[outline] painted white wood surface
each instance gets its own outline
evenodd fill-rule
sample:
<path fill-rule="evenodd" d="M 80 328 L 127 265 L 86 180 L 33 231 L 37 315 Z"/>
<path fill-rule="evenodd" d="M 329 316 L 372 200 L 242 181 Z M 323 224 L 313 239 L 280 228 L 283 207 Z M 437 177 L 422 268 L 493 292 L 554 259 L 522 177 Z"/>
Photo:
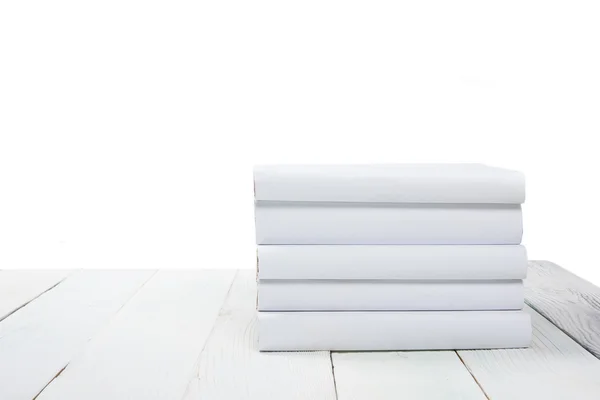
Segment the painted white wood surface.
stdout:
<path fill-rule="evenodd" d="M 600 288 L 588 282 L 555 264 L 547 261 L 535 261 L 530 263 L 527 280 L 525 282 L 527 303 L 597 357 L 600 358 Z"/>
<path fill-rule="evenodd" d="M 413 400 L 426 399 L 453 399 L 486 400 L 485 396 L 454 351 L 434 351 L 416 352 L 376 352 L 354 353 L 332 353 L 332 357 L 338 396 L 338 400 L 366 400 L 371 399 L 384 400 L 409 399 Z"/>
<path fill-rule="evenodd" d="M 533 339 L 531 347 L 527 349 L 486 350 L 472 351 L 458 351 L 465 364 L 482 387 L 489 398 L 497 400 L 541 399 L 557 399 L 598 400 L 600 396 L 600 361 L 542 316 L 530 308 L 525 308 L 532 315 L 533 331 Z"/>
<path fill-rule="evenodd" d="M 201 400 L 283 399 L 287 400 L 302 399 L 336 399 L 329 352 L 265 353 L 259 353 L 257 347 L 256 292 L 255 271 L 239 271 L 239 272 L 207 343 L 198 361 L 196 377 L 190 381 L 185 400 Z"/>
<path fill-rule="evenodd" d="M 65 370 L 39 395 L 39 400 L 108 400 L 132 399 L 155 400 L 162 399 L 166 400 L 181 399 L 192 376 L 195 364 L 224 301 L 235 274 L 234 270 L 224 271 L 205 270 L 201 271 L 161 271 L 148 281 L 135 297 L 115 316 L 109 325 L 92 339 L 83 353 L 73 359 Z"/>
<path fill-rule="evenodd" d="M 161 272 L 152 278 L 153 271 L 77 271 L 47 292 L 60 278 L 62 272 L 56 272 L 56 282 L 30 272 L 31 281 L 20 277 L 21 292 L 5 278 L 0 299 L 10 299 L 12 309 L 25 305 L 0 322 L 0 400 L 31 400 L 51 381 L 38 398 L 43 400 L 118 399 L 263 399 L 267 398 L 310 399 L 464 398 L 521 399 L 600 399 L 600 361 L 549 321 L 529 308 L 534 324 L 534 340 L 531 349 L 469 351 L 451 352 L 332 353 L 334 375 L 329 352 L 303 353 L 259 353 L 256 349 L 255 285 L 253 271 L 241 271 L 231 287 L 235 271 L 215 271 Z M 537 307 L 572 337 L 594 350 L 598 344 L 598 288 L 550 263 L 534 262 L 529 273 L 527 301 Z"/>
<path fill-rule="evenodd" d="M 60 372 L 76 353 L 82 350 L 88 341 L 121 307 L 152 275 L 153 271 L 98 271 L 90 270 L 76 273 L 57 286 L 0 322 L 0 400 L 13 400 L 32 399 Z"/>
<path fill-rule="evenodd" d="M 74 271 L 60 270 L 0 270 L 0 321 L 18 309 L 34 299 L 63 280 Z"/>

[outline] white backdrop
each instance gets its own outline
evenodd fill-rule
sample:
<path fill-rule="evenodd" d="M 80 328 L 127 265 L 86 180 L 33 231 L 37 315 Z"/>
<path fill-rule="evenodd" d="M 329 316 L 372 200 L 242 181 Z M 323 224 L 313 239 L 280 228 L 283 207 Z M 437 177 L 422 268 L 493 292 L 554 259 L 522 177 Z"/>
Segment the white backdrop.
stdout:
<path fill-rule="evenodd" d="M 596 139 L 600 131 L 600 3 L 593 1 L 424 1 L 420 2 L 366 1 L 67 1 L 0 1 L 0 268 L 254 268 L 252 166 L 261 163 L 481 162 L 522 170 L 528 178 L 524 241 L 532 259 L 550 259 L 600 285 L 596 246 L 600 221 L 598 182 L 599 161 Z"/>

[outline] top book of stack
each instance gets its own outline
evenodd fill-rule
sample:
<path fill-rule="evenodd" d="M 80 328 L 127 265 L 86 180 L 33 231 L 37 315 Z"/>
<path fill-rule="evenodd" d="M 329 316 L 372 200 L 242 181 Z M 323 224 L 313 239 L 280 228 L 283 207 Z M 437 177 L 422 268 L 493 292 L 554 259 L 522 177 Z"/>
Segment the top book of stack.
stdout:
<path fill-rule="evenodd" d="M 301 165 L 257 166 L 254 171 L 255 193 L 255 201 L 318 202 L 386 203 L 505 204 L 522 204 L 525 200 L 525 177 L 520 172 L 478 164 L 392 164 L 388 165 Z"/>
<path fill-rule="evenodd" d="M 522 222 L 521 205 L 525 199 L 525 178 L 520 172 L 476 164 L 398 164 L 394 165 L 301 165 L 256 166 L 254 172 L 257 244 L 519 244 L 522 236 Z"/>

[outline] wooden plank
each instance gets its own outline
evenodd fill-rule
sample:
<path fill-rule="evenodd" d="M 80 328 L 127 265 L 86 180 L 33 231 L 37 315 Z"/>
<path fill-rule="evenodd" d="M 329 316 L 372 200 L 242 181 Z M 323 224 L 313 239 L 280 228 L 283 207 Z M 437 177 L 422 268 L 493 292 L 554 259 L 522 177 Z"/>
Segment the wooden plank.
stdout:
<path fill-rule="evenodd" d="M 184 400 L 256 399 L 336 399 L 329 352 L 265 353 L 257 351 L 256 286 L 254 271 L 240 271 L 234 283 L 209 339 L 198 361 L 196 377 L 190 381 Z"/>
<path fill-rule="evenodd" d="M 531 347 L 527 349 L 520 349 L 465 351 L 458 352 L 463 361 L 489 398 L 496 400 L 541 399 L 575 399 L 579 400 L 592 399 L 597 400 L 600 395 L 600 361 L 550 322 L 531 308 L 526 307 L 526 311 L 532 315 L 533 339 Z"/>
<path fill-rule="evenodd" d="M 422 352 L 398 352 L 332 353 L 337 391 L 339 400 L 390 399 L 472 399 L 485 400 L 485 396 L 454 351 L 426 351 Z"/>
<path fill-rule="evenodd" d="M 60 270 L 2 270 L 0 273 L 0 321 L 53 287 L 74 271 Z"/>
<path fill-rule="evenodd" d="M 89 271 L 77 273 L 23 308 L 0 322 L 0 399 L 7 400 L 32 399 L 61 371 L 74 355 L 81 351 L 86 343 L 135 293 L 154 272 L 148 271 Z"/>
<path fill-rule="evenodd" d="M 181 399 L 192 376 L 195 363 L 208 337 L 234 277 L 236 271 L 213 271 L 209 270 L 195 271 L 171 271 L 158 272 L 115 317 L 110 325 L 89 342 L 83 353 L 71 361 L 66 369 L 39 396 L 38 400 L 96 400 L 142 399 L 146 400 L 167 399 Z"/>
<path fill-rule="evenodd" d="M 533 308 L 548 319 L 572 338 L 597 357 L 600 358 L 600 288 L 588 282 L 553 263 L 546 261 L 535 261 L 530 263 L 527 280 L 525 281 L 526 295 L 526 302 Z"/>

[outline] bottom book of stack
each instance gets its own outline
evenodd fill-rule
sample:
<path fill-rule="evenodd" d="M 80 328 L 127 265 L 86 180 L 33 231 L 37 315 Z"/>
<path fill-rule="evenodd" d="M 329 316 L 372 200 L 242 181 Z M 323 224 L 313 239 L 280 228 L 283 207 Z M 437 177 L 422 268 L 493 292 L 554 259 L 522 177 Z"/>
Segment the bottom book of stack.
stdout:
<path fill-rule="evenodd" d="M 529 314 L 523 311 L 408 311 L 404 312 L 388 311 L 366 312 L 258 312 L 259 324 L 259 351 L 307 351 L 328 350 L 347 351 L 408 350 L 479 349 L 510 348 L 527 347 L 531 342 L 532 328 Z"/>

